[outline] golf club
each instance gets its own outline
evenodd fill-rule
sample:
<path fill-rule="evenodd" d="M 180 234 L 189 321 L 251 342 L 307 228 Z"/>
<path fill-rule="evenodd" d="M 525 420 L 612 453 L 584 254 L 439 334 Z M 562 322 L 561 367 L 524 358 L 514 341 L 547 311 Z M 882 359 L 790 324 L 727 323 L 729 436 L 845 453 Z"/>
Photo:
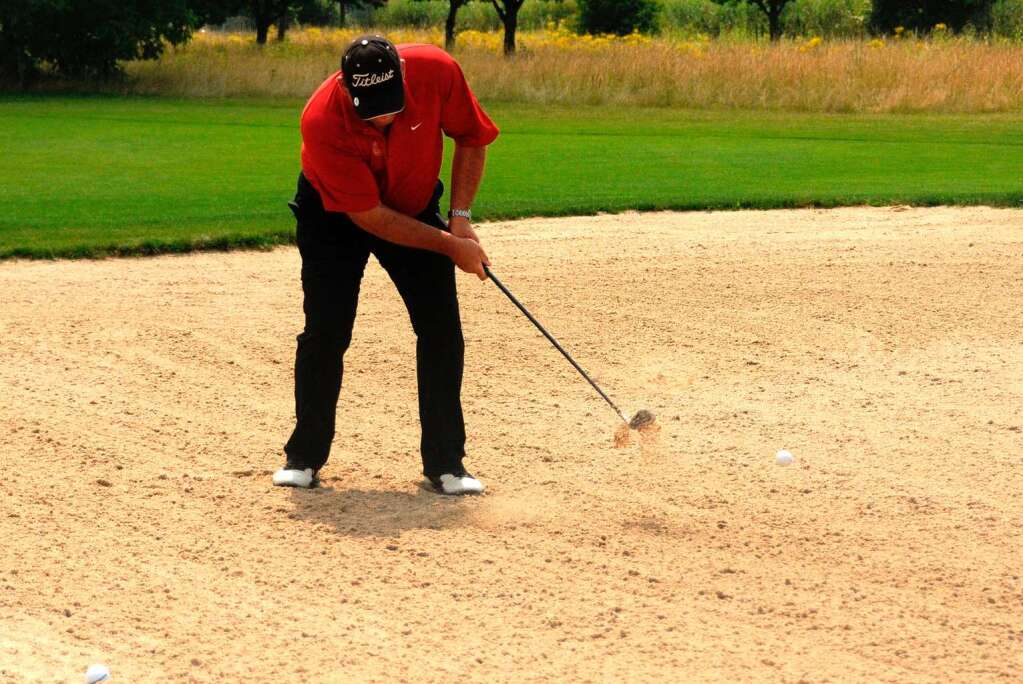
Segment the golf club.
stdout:
<path fill-rule="evenodd" d="M 630 420 L 575 360 L 528 310 L 493 273 L 485 263 L 484 270 L 486 274 L 495 284 L 519 309 L 590 384 L 613 409 L 617 414 L 630 428 L 639 429 L 653 423 L 655 419 L 654 415 L 648 410 L 640 410 Z"/>

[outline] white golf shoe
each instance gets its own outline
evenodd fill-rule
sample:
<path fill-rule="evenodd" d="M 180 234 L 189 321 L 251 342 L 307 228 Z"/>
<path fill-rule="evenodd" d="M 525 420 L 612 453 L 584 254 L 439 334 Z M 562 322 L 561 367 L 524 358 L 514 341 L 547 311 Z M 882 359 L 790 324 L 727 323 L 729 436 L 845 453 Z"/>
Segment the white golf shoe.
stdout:
<path fill-rule="evenodd" d="M 315 471 L 311 468 L 299 468 L 291 464 L 287 464 L 282 468 L 274 473 L 272 481 L 275 486 L 281 486 L 301 488 L 311 488 L 315 486 L 317 480 Z"/>
<path fill-rule="evenodd" d="M 437 493 L 445 495 L 476 495 L 481 494 L 486 490 L 485 485 L 466 471 L 454 474 L 447 473 L 436 476 L 428 476 L 427 480 L 431 489 Z"/>

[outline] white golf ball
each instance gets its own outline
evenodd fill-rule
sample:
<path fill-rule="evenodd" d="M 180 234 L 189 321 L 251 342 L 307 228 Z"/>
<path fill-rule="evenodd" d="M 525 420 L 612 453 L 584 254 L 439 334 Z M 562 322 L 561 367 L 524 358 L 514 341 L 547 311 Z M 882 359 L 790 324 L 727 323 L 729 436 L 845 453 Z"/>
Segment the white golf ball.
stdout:
<path fill-rule="evenodd" d="M 786 466 L 791 464 L 794 460 L 792 453 L 787 450 L 779 450 L 776 455 L 776 463 L 779 465 Z"/>
<path fill-rule="evenodd" d="M 96 664 L 89 666 L 85 674 L 85 678 L 86 684 L 96 684 L 100 682 L 105 682 L 110 680 L 110 673 L 108 668 L 101 664 Z"/>

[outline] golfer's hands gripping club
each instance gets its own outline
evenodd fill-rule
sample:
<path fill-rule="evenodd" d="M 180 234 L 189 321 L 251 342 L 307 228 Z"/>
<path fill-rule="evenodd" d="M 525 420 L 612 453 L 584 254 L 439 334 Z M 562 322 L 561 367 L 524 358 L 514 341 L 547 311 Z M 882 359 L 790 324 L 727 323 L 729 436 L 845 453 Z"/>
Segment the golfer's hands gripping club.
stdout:
<path fill-rule="evenodd" d="M 490 266 L 490 261 L 482 247 L 472 238 L 458 236 L 450 257 L 456 266 L 465 272 L 477 275 L 480 280 L 486 280 L 487 276 L 485 268 Z"/>
<path fill-rule="evenodd" d="M 469 220 L 462 216 L 453 216 L 449 219 L 448 228 L 453 236 L 470 239 L 480 245 L 480 241 Z"/>

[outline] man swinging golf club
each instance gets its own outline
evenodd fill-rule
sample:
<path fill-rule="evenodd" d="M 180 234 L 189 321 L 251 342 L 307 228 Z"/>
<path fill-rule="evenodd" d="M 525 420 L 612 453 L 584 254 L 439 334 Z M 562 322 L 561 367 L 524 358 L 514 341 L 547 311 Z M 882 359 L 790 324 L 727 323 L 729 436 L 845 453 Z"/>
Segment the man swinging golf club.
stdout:
<path fill-rule="evenodd" d="M 318 472 L 327 460 L 335 429 L 335 417 L 343 371 L 343 356 L 351 340 L 361 278 L 371 252 L 390 276 L 406 305 L 417 340 L 417 371 L 423 472 L 435 492 L 452 495 L 481 493 L 485 486 L 463 468 L 465 433 L 460 397 L 464 350 L 453 266 L 483 278 L 489 261 L 472 227 L 470 208 L 483 175 L 486 147 L 498 136 L 498 129 L 481 108 L 454 59 L 438 47 L 423 45 L 395 46 L 383 37 L 367 35 L 355 40 L 343 54 L 340 71 L 327 79 L 310 98 L 301 116 L 302 149 L 297 194 L 290 205 L 297 218 L 297 241 L 302 260 L 305 326 L 298 338 L 295 368 L 296 426 L 285 447 L 286 465 L 272 476 L 275 486 L 315 487 Z M 448 225 L 440 218 L 442 132 L 455 140 Z"/>

